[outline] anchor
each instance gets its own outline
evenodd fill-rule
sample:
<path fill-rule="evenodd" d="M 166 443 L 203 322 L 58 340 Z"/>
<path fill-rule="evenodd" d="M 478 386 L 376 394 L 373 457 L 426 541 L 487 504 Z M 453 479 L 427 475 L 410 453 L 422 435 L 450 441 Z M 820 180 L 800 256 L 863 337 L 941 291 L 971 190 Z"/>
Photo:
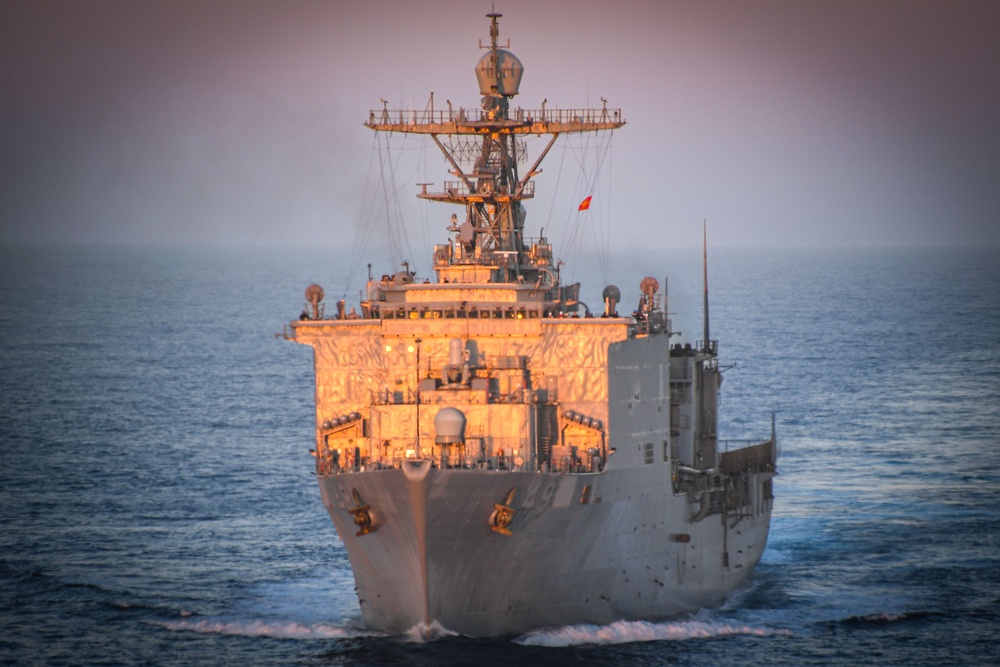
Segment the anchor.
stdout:
<path fill-rule="evenodd" d="M 377 530 L 377 525 L 372 511 L 369 505 L 364 505 L 359 493 L 355 488 L 351 488 L 355 503 L 355 507 L 347 511 L 353 516 L 353 521 L 360 528 L 355 536 L 362 536 Z"/>
<path fill-rule="evenodd" d="M 494 504 L 494 510 L 491 514 L 488 522 L 492 531 L 500 533 L 509 536 L 513 535 L 509 528 L 517 511 L 510 507 L 516 492 L 516 486 L 509 491 L 503 504 Z"/>

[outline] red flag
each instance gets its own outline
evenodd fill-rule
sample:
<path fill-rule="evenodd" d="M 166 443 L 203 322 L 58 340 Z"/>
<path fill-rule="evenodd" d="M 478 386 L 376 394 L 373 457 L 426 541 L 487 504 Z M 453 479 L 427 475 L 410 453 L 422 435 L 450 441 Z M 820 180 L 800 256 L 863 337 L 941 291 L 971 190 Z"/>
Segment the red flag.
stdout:
<path fill-rule="evenodd" d="M 579 211 L 584 211 L 589 209 L 592 197 L 593 196 L 587 196 L 580 204 L 578 208 Z"/>

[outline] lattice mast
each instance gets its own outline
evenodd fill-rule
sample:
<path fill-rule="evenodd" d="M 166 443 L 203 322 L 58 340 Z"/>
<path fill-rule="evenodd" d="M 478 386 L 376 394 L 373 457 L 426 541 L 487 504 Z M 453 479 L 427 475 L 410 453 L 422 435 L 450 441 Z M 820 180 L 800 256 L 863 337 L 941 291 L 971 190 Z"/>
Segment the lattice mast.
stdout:
<path fill-rule="evenodd" d="M 605 102 L 601 109 L 546 109 L 544 101 L 541 110 L 510 109 L 510 102 L 518 93 L 523 67 L 518 58 L 499 43 L 499 13 L 490 13 L 490 43 L 479 47 L 489 50 L 479 61 L 475 69 L 482 97 L 479 110 L 460 108 L 434 111 L 432 94 L 428 109 L 421 112 L 388 110 L 383 101 L 383 109 L 371 111 L 366 126 L 376 130 L 430 135 L 453 169 L 449 172 L 459 180 L 445 182 L 441 191 L 430 192 L 425 184 L 417 197 L 464 206 L 465 221 L 453 215 L 448 229 L 456 235 L 452 245 L 435 248 L 435 265 L 472 264 L 495 267 L 490 282 L 539 282 L 551 289 L 558 287 L 558 280 L 550 264 L 551 248 L 543 237 L 536 243 L 527 243 L 524 234 L 525 209 L 520 202 L 535 195 L 532 178 L 540 172 L 539 166 L 560 134 L 617 129 L 625 124 L 619 109 L 608 110 Z M 522 176 L 518 164 L 524 157 L 523 144 L 517 139 L 530 134 L 551 137 L 539 156 Z M 474 150 L 470 152 L 469 140 L 477 142 Z M 456 141 L 443 142 L 442 137 L 455 137 Z M 463 169 L 463 162 L 472 166 Z"/>

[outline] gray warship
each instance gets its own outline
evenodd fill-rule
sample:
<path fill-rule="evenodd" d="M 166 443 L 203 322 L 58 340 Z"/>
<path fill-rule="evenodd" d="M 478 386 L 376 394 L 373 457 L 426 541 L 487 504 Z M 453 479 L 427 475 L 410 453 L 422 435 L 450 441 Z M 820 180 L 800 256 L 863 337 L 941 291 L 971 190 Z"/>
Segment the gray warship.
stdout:
<path fill-rule="evenodd" d="M 619 109 L 512 109 L 524 68 L 516 56 L 498 44 L 500 14 L 490 13 L 490 41 L 476 67 L 482 109 L 392 111 L 386 107 L 370 112 L 366 125 L 377 132 L 429 134 L 454 170 L 439 192 L 421 188 L 419 198 L 460 206 L 465 216 L 451 215 L 449 242 L 433 247 L 433 276 L 417 280 L 409 268 L 369 280 L 358 311 L 339 301 L 335 313 L 325 314 L 322 287 L 309 285 L 303 316 L 285 327 L 284 337 L 313 348 L 316 392 L 316 472 L 322 499 L 350 559 L 363 621 L 371 628 L 391 633 L 438 627 L 469 636 L 502 636 L 544 627 L 669 618 L 719 604 L 748 578 L 764 552 L 769 530 L 777 452 L 773 418 L 769 439 L 724 444 L 717 435 L 720 376 L 717 342 L 709 338 L 706 277 L 704 339 L 693 345 L 677 343 L 658 280 L 646 277 L 638 287 L 639 308 L 628 316 L 619 316 L 620 289 L 606 286 L 602 314 L 580 316 L 579 283 L 564 284 L 549 241 L 525 236 L 523 200 L 532 198 L 538 167 L 560 134 L 611 131 L 626 124 Z M 545 148 L 523 174 L 519 136 L 547 136 Z M 474 165 L 463 168 L 453 137 L 475 145 Z"/>

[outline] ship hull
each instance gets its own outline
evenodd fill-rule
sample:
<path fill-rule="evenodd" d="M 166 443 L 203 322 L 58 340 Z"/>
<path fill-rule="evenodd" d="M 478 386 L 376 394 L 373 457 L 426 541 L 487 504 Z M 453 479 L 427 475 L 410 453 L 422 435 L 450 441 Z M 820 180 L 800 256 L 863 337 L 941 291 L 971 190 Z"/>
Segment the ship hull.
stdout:
<path fill-rule="evenodd" d="M 744 582 L 762 555 L 767 540 L 771 503 L 762 487 L 766 473 L 754 473 L 756 493 L 739 514 L 711 513 L 698 520 L 699 500 L 672 491 L 668 465 L 571 475 L 430 467 L 430 462 L 410 462 L 399 468 L 320 477 L 321 495 L 352 563 L 363 619 L 370 628 L 396 633 L 437 623 L 449 630 L 470 636 L 502 636 L 538 628 L 576 624 L 605 624 L 622 619 L 661 619 L 721 604 L 727 594 Z M 497 505 L 506 504 L 515 512 L 506 534 L 494 530 L 490 522 Z M 368 508 L 372 529 L 363 533 L 354 522 L 359 507 Z"/>

